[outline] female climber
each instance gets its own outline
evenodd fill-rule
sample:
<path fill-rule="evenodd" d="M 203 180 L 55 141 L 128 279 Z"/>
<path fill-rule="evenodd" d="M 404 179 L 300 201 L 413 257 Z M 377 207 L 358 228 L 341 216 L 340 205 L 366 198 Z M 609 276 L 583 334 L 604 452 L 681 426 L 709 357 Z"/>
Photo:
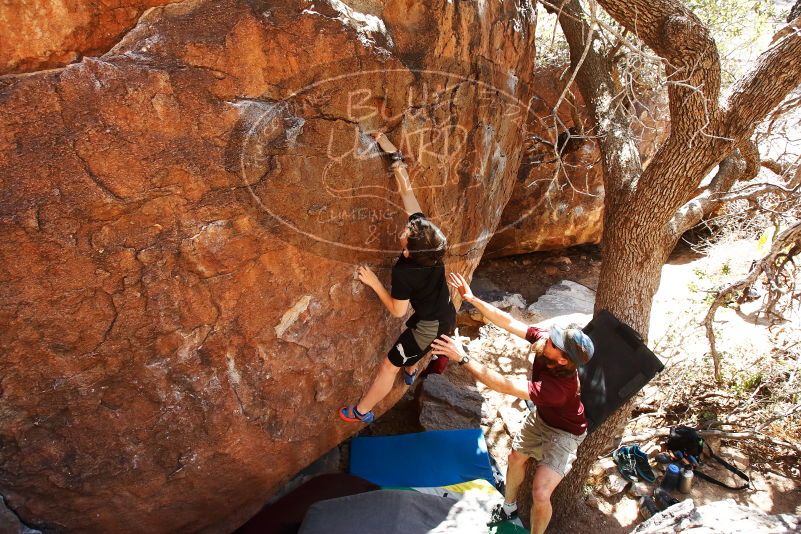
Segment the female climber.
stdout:
<path fill-rule="evenodd" d="M 372 270 L 366 266 L 359 266 L 358 271 L 359 280 L 374 290 L 382 302 L 394 317 L 404 317 L 411 302 L 414 313 L 406 323 L 406 327 L 381 363 L 374 381 L 358 403 L 342 407 L 338 414 L 344 421 L 371 423 L 376 419 L 372 408 L 391 391 L 399 368 L 404 367 L 404 382 L 410 386 L 418 374 L 418 362 L 429 352 L 431 342 L 443 334 L 451 334 L 455 325 L 456 314 L 447 286 L 443 261 L 447 244 L 446 238 L 440 229 L 425 217 L 415 196 L 401 154 L 385 135 L 378 133 L 375 137 L 381 149 L 389 154 L 393 161 L 392 166 L 402 201 L 409 220 L 400 237 L 402 251 L 391 272 L 391 293 L 387 291 Z"/>

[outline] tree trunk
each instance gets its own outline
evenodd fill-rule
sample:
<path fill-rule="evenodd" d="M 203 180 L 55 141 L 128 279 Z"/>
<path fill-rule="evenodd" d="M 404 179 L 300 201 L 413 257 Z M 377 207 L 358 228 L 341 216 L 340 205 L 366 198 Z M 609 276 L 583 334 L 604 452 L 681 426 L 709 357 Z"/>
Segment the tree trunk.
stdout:
<path fill-rule="evenodd" d="M 614 220 L 614 216 L 606 217 L 603 238 L 603 260 L 595 306 L 596 312 L 605 308 L 636 330 L 646 340 L 653 297 L 659 285 L 661 269 L 674 243 L 645 224 L 640 224 L 648 214 L 648 206 L 632 214 L 629 220 L 624 222 Z M 579 449 L 578 456 L 572 470 L 557 488 L 552 498 L 555 522 L 567 519 L 577 503 L 592 466 L 599 456 L 607 454 L 616 447 L 622 437 L 622 430 L 629 418 L 634 399 L 617 411 L 586 438 Z"/>
<path fill-rule="evenodd" d="M 599 46 L 585 47 L 589 28 L 578 0 L 557 0 L 560 24 L 569 43 L 574 69 L 584 58 L 575 80 L 592 113 L 603 157 L 605 177 L 605 206 L 601 269 L 595 310 L 607 309 L 647 339 L 652 302 L 660 280 L 661 270 L 690 217 L 677 215 L 694 195 L 703 178 L 736 148 L 748 140 L 759 121 L 801 82 L 801 67 L 796 59 L 801 53 L 801 35 L 792 32 L 775 42 L 759 59 L 755 68 L 733 86 L 728 100 L 720 103 L 720 66 L 717 48 L 706 27 L 678 0 L 655 2 L 644 0 L 597 0 L 608 13 L 665 60 L 671 119 L 671 134 L 644 171 L 639 165 L 633 137 L 619 106 L 609 105 L 611 95 L 616 94 L 610 64 Z M 556 524 L 573 510 L 594 460 L 610 450 L 630 413 L 632 401 L 616 412 L 583 442 L 572 471 L 559 485 L 552 499 Z M 530 476 L 521 488 L 520 504 L 530 505 Z"/>
<path fill-rule="evenodd" d="M 660 272 L 671 246 L 660 225 L 653 225 L 652 211 L 661 200 L 657 197 L 651 200 L 653 205 L 632 209 L 629 204 L 631 192 L 626 186 L 636 182 L 642 171 L 635 138 L 630 127 L 631 118 L 615 100 L 622 90 L 614 83 L 611 64 L 601 48 L 595 44 L 584 54 L 589 27 L 578 0 L 569 0 L 553 11 L 559 14 L 559 22 L 569 44 L 572 64 L 577 68 L 580 58 L 584 58 L 575 80 L 590 109 L 603 158 L 606 197 L 604 219 L 603 260 L 596 300 L 596 311 L 606 308 L 646 338 L 653 296 L 659 284 Z M 618 411 L 584 440 L 571 473 L 560 484 L 552 498 L 555 525 L 572 512 L 591 468 L 597 457 L 614 446 L 630 413 L 630 403 Z M 530 502 L 531 466 L 518 502 L 527 507 Z"/>
<path fill-rule="evenodd" d="M 604 54 L 597 34 L 593 33 L 581 7 L 579 0 L 569 0 L 558 6 L 550 4 L 546 7 L 550 12 L 558 15 L 558 20 L 569 46 L 571 64 L 574 69 L 580 67 L 576 76 L 576 83 L 589 109 L 593 124 L 593 135 L 597 136 L 602 158 L 604 174 L 604 187 L 607 198 L 613 197 L 628 183 L 633 181 L 640 174 L 642 169 L 635 137 L 631 128 L 632 119 L 625 106 L 620 105 L 620 96 L 622 89 L 612 76 L 612 65 L 608 57 Z M 631 157 L 619 157 L 626 153 Z M 587 49 L 588 36 L 591 43 Z"/>

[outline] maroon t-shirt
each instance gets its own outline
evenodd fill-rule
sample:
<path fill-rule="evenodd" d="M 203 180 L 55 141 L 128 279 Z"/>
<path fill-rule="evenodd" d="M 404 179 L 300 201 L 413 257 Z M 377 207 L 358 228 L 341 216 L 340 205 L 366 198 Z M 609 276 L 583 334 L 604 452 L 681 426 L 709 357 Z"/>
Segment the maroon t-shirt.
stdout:
<path fill-rule="evenodd" d="M 587 428 L 587 422 L 584 412 L 584 408 L 580 395 L 580 384 L 577 372 L 567 376 L 556 376 L 546 366 L 547 361 L 542 357 L 535 357 L 532 367 L 532 376 L 529 382 L 529 394 L 532 401 L 537 407 L 538 416 L 548 425 L 578 435 L 583 434 Z M 547 331 L 530 325 L 526 334 L 526 340 L 533 343 L 543 338 L 547 338 Z"/>

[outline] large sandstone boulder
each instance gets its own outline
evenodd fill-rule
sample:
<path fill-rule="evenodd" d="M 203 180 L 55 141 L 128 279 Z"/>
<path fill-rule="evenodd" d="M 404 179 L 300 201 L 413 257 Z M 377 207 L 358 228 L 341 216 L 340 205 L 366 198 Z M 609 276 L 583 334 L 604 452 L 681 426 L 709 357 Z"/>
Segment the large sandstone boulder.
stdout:
<path fill-rule="evenodd" d="M 412 179 L 425 210 L 443 227 L 452 244 L 449 268 L 469 274 L 476 265 L 510 195 L 521 158 L 534 55 L 535 19 L 530 2 L 362 1 L 349 6 L 339 1 L 188 0 L 149 10 L 110 52 L 57 70 L 0 78 L 0 491 L 9 507 L 30 527 L 71 532 L 224 532 L 238 525 L 291 476 L 360 428 L 337 419 L 336 408 L 359 397 L 403 321 L 389 317 L 373 293 L 355 279 L 355 262 L 371 263 L 386 284 L 404 219 L 390 174 L 367 134 L 380 126 L 410 155 Z M 399 385 L 378 409 L 382 413 L 405 391 Z"/>
<path fill-rule="evenodd" d="M 519 171 L 513 194 L 502 215 L 500 224 L 487 249 L 486 257 L 500 257 L 536 251 L 560 249 L 581 244 L 596 244 L 600 242 L 603 226 L 604 185 L 600 151 L 592 132 L 592 124 L 578 88 L 573 85 L 559 106 L 556 116 L 552 112 L 562 94 L 568 75 L 564 74 L 566 67 L 538 69 L 535 75 L 535 97 L 532 103 L 532 121 L 528 126 L 530 137 L 524 162 Z M 641 159 L 646 163 L 669 133 L 666 95 L 642 86 L 640 93 L 631 106 L 637 119 L 632 126 L 639 143 Z M 557 157 L 555 150 L 561 151 L 561 158 Z"/>
<path fill-rule="evenodd" d="M 21 2 L 0 2 L 0 74 L 26 72 L 65 65 L 85 55 L 95 55 L 106 52 L 126 32 L 131 29 L 144 11 L 153 6 L 167 4 L 177 0 L 111 0 L 83 2 L 60 0 L 25 0 Z"/>

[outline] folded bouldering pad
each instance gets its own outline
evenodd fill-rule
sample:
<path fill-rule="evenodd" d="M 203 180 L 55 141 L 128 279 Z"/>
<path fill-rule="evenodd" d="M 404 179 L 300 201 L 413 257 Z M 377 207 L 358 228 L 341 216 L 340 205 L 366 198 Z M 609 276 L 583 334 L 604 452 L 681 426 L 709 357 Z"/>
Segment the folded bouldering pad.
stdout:
<path fill-rule="evenodd" d="M 447 521 L 439 525 L 437 531 L 452 531 L 447 529 L 453 527 L 460 527 L 453 531 L 460 534 L 465 530 L 475 527 L 477 532 L 487 532 L 491 534 L 528 534 L 519 518 L 498 523 L 486 529 L 482 527 L 489 519 L 494 506 L 503 501 L 503 495 L 491 484 L 487 480 L 477 479 L 472 481 L 444 486 L 435 487 L 391 488 L 418 492 L 447 498 L 461 502 L 451 510 L 450 517 L 456 524 Z"/>
<path fill-rule="evenodd" d="M 521 527 L 512 523 L 490 528 L 486 525 L 490 515 L 488 507 L 489 503 L 466 496 L 458 500 L 411 491 L 380 490 L 316 503 L 309 510 L 299 532 L 303 534 L 456 534 L 519 534 L 527 532 Z"/>
<path fill-rule="evenodd" d="M 494 482 L 485 440 L 481 429 L 460 429 L 456 430 L 440 430 L 392 436 L 368 437 L 359 437 L 352 440 L 350 456 L 350 473 L 384 487 L 424 487 L 443 486 L 480 479 Z"/>
<path fill-rule="evenodd" d="M 403 534 L 428 533 L 447 518 L 456 501 L 441 497 L 408 491 L 379 490 L 367 493 L 324 501 L 314 504 L 307 513 L 300 530 L 299 534 L 349 534 L 362 533 Z"/>
<path fill-rule="evenodd" d="M 476 480 L 443 486 L 431 487 L 404 487 L 384 488 L 384 489 L 407 490 L 459 500 L 468 492 L 477 492 L 489 498 L 503 499 L 503 495 L 490 483 L 483 479 L 476 479 Z"/>
<path fill-rule="evenodd" d="M 657 356 L 647 347 L 638 333 L 605 309 L 597 314 L 583 330 L 593 340 L 595 351 L 589 363 L 578 370 L 581 383 L 581 393 L 590 432 L 596 428 L 628 400 L 638 393 L 664 366 Z"/>

